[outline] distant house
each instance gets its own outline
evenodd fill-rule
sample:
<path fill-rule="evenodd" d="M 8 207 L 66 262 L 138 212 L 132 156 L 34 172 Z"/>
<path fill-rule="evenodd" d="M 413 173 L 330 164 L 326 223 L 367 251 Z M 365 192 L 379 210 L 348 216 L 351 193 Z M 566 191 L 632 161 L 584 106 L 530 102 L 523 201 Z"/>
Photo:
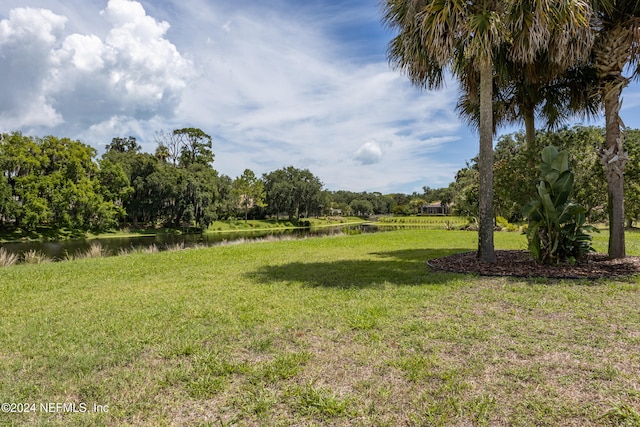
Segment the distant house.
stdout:
<path fill-rule="evenodd" d="M 439 201 L 437 201 L 432 203 L 424 205 L 420 207 L 420 215 L 449 215 L 450 211 L 448 206 L 444 205 Z"/>

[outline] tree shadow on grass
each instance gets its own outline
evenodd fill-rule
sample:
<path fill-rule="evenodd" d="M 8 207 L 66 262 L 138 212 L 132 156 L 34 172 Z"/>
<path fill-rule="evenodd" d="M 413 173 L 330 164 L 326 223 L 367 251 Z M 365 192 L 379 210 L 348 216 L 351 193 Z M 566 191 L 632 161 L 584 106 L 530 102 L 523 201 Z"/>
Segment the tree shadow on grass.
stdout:
<path fill-rule="evenodd" d="M 450 283 L 462 276 L 451 273 L 441 272 L 435 272 L 427 268 L 426 261 L 430 259 L 468 250 L 468 249 L 417 249 L 369 253 L 371 259 L 355 260 L 342 260 L 323 262 L 296 262 L 280 265 L 265 266 L 255 271 L 247 273 L 250 278 L 262 283 L 287 282 L 298 282 L 310 287 L 321 287 L 347 289 L 376 288 L 387 284 L 408 286 L 419 285 L 441 285 Z"/>

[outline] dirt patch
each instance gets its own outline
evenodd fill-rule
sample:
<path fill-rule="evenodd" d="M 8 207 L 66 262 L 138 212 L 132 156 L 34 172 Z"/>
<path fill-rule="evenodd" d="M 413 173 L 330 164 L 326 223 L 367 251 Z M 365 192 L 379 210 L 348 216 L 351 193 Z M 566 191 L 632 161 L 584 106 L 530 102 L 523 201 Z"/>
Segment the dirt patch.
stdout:
<path fill-rule="evenodd" d="M 523 250 L 498 250 L 496 254 L 496 264 L 490 264 L 482 263 L 476 256 L 476 252 L 470 252 L 460 253 L 440 258 L 430 260 L 426 263 L 431 269 L 460 273 L 468 273 L 490 276 L 534 277 L 584 279 L 619 278 L 640 274 L 640 257 L 627 257 L 623 259 L 610 259 L 604 254 L 590 254 L 583 260 L 572 265 L 565 264 L 550 266 L 537 264 L 528 252 Z"/>

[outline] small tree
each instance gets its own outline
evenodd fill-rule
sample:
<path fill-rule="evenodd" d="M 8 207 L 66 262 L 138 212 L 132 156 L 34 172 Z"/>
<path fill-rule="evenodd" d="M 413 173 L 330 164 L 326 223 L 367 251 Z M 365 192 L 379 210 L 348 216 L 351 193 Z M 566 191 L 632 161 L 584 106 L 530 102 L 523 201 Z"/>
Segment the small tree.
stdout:
<path fill-rule="evenodd" d="M 351 201 L 350 205 L 351 211 L 357 215 L 362 216 L 367 216 L 373 213 L 373 204 L 367 200 L 361 199 L 356 199 Z"/>
<path fill-rule="evenodd" d="M 542 152 L 542 161 L 540 165 L 540 180 L 536 188 L 538 197 L 525 206 L 523 212 L 529 223 L 527 232 L 528 246 L 530 251 L 537 262 L 547 264 L 558 264 L 564 261 L 574 262 L 593 250 L 591 243 L 591 236 L 586 232 L 598 230 L 585 224 L 585 217 L 586 209 L 569 199 L 573 190 L 574 176 L 569 167 L 568 155 L 566 151 L 559 152 L 555 146 L 546 146 Z"/>
<path fill-rule="evenodd" d="M 264 207 L 265 205 L 265 197 L 264 182 L 255 176 L 254 172 L 246 168 L 242 175 L 234 180 L 233 185 L 234 192 L 240 206 L 244 212 L 244 219 L 247 223 L 249 209 L 255 206 Z"/>

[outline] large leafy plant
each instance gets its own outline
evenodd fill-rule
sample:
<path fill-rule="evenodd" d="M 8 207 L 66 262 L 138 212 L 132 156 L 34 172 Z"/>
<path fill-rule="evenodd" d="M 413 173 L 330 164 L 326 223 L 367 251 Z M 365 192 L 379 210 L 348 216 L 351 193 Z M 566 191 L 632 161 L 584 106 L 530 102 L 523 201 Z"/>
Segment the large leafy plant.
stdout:
<path fill-rule="evenodd" d="M 562 262 L 568 262 L 572 263 L 585 256 L 588 252 L 593 251 L 590 232 L 599 231 L 593 227 L 585 224 L 585 217 L 586 209 L 569 199 L 573 190 L 574 176 L 569 167 L 568 154 L 565 150 L 560 152 L 555 146 L 547 146 L 542 151 L 540 168 L 540 180 L 536 187 L 537 191 L 537 197 L 524 207 L 523 212 L 528 221 L 527 237 L 529 250 L 537 262 L 547 264 L 558 264 Z"/>

